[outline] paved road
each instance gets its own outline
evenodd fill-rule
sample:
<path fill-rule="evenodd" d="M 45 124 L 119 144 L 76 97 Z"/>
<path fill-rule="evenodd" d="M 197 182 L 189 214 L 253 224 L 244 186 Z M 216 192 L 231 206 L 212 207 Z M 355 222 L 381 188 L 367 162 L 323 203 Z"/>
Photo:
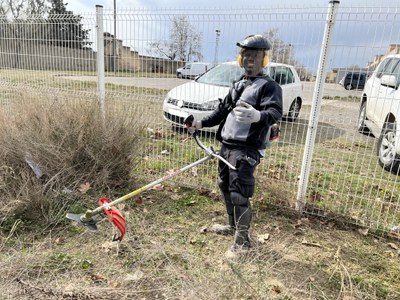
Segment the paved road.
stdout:
<path fill-rule="evenodd" d="M 170 78 L 130 77 L 106 77 L 105 79 L 106 83 L 120 84 L 121 85 L 164 89 L 169 90 L 176 86 L 183 84 L 190 81 L 186 79 Z M 361 91 L 353 91 L 355 90 L 347 91 L 341 86 L 337 84 L 333 84 L 327 83 L 324 88 L 324 92 L 323 96 L 329 96 L 333 97 L 337 96 L 342 97 L 350 96 L 359 98 L 361 95 Z M 311 82 L 303 82 L 303 87 L 304 105 L 311 105 L 313 96 L 315 83 Z M 62 76 L 62 78 L 73 80 L 84 81 L 97 81 L 97 76 Z M 328 101 L 324 101 L 324 103 L 329 103 Z"/>
<path fill-rule="evenodd" d="M 164 89 L 169 90 L 177 86 L 190 81 L 186 79 L 170 78 L 163 78 L 141 77 L 119 77 L 106 77 L 105 80 L 106 83 L 118 84 L 121 85 L 142 87 Z M 65 76 L 59 76 L 62 78 L 71 80 L 84 81 L 97 81 L 97 76 L 72 76 L 69 75 Z"/>
<path fill-rule="evenodd" d="M 349 90 L 351 91 L 346 90 L 341 86 L 338 84 L 325 83 L 324 87 L 324 91 L 323 96 L 338 97 L 336 96 L 342 97 L 346 97 L 350 96 L 354 97 L 359 98 L 361 97 L 362 91 L 356 90 Z M 303 95 L 305 102 L 303 103 L 307 104 L 311 104 L 312 102 L 314 91 L 315 83 L 313 82 L 303 82 Z M 325 102 L 328 103 L 330 102 Z"/>
<path fill-rule="evenodd" d="M 361 135 L 357 132 L 356 126 L 359 108 L 359 101 L 358 99 L 361 95 L 361 91 L 348 91 L 338 84 L 333 84 L 325 83 L 323 96 L 342 97 L 351 96 L 355 98 L 350 101 L 337 100 L 333 99 L 323 99 L 320 120 L 325 126 L 320 127 L 327 131 L 323 136 L 328 136 L 334 132 L 341 135 L 348 135 L 350 139 L 355 137 L 360 138 Z M 106 83 L 121 84 L 119 85 L 153 88 L 169 90 L 176 86 L 189 82 L 190 80 L 174 78 L 156 78 L 134 77 L 106 77 Z M 300 126 L 306 126 L 309 119 L 315 83 L 309 82 L 303 82 L 303 107 L 298 122 Z M 97 76 L 61 76 L 69 80 L 90 81 L 97 81 Z M 338 130 L 331 129 L 336 127 Z M 365 135 L 363 138 L 368 139 Z"/>

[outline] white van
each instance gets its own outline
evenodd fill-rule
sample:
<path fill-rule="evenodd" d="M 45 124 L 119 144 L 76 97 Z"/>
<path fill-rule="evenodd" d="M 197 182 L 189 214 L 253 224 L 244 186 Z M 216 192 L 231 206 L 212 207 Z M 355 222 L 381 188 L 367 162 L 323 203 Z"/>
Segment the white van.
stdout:
<path fill-rule="evenodd" d="M 210 63 L 196 62 L 193 63 L 189 63 L 187 64 L 182 68 L 178 68 L 176 72 L 177 77 L 180 78 L 187 78 L 192 79 L 204 73 L 214 66 Z"/>

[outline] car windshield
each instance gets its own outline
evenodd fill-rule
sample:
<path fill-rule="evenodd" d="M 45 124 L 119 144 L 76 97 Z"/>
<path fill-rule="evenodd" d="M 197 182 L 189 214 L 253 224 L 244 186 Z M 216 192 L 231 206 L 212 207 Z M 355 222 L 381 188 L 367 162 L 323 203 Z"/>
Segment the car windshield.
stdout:
<path fill-rule="evenodd" d="M 201 76 L 196 80 L 197 82 L 207 84 L 230 87 L 234 81 L 236 81 L 244 74 L 244 70 L 237 65 L 231 64 L 220 64 L 210 70 Z"/>
<path fill-rule="evenodd" d="M 244 73 L 244 69 L 237 64 L 230 64 L 224 63 L 226 64 L 221 64 L 211 69 L 196 80 L 197 82 L 207 84 L 213 85 L 230 87 L 234 81 L 237 81 Z M 264 70 L 264 74 L 270 74 L 270 70 L 267 66 Z"/>

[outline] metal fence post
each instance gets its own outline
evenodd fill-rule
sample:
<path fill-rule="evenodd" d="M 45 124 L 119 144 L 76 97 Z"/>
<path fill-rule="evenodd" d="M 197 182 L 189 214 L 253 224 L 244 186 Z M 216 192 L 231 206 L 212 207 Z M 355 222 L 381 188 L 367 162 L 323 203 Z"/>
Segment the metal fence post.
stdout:
<path fill-rule="evenodd" d="M 100 112 L 103 119 L 105 119 L 105 66 L 104 59 L 105 61 L 104 52 L 104 41 L 103 18 L 103 6 L 99 5 L 96 5 L 96 15 L 97 49 L 97 66 L 98 88 L 98 100 Z"/>
<path fill-rule="evenodd" d="M 313 99 L 308 128 L 304 152 L 297 196 L 296 209 L 301 212 L 304 208 L 306 201 L 305 197 L 308 185 L 308 182 L 312 159 L 320 111 L 322 98 L 322 91 L 323 93 L 326 74 L 326 63 L 327 65 L 330 50 L 337 10 L 339 5 L 340 1 L 329 1 L 329 5 L 323 40 L 321 47 L 320 57 L 318 67 L 316 80 L 313 95 Z"/>

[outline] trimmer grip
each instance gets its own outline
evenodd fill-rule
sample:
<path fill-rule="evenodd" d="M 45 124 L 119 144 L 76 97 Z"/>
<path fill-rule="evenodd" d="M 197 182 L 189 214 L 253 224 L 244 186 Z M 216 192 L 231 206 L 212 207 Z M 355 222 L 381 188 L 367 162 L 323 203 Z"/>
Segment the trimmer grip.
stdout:
<path fill-rule="evenodd" d="M 193 115 L 189 115 L 184 121 L 184 123 L 188 129 L 189 128 L 192 127 L 194 119 L 194 116 Z"/>

